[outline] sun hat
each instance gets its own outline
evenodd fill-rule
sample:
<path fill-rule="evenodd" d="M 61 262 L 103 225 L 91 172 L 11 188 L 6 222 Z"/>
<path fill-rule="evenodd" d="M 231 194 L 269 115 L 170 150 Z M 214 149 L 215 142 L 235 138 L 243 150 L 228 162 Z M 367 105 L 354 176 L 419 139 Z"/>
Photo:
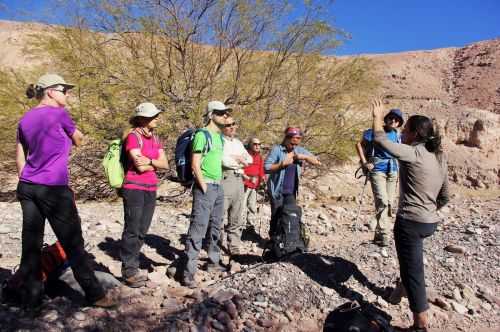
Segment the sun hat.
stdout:
<path fill-rule="evenodd" d="M 144 117 L 148 118 L 153 117 L 157 115 L 162 111 L 156 107 L 153 103 L 147 102 L 145 102 L 138 105 L 135 110 L 134 117 Z"/>
<path fill-rule="evenodd" d="M 388 117 L 393 116 L 399 119 L 398 123 L 399 122 L 398 128 L 402 126 L 404 122 L 403 113 L 398 109 L 392 109 L 385 115 L 384 119 L 384 123 Z"/>
<path fill-rule="evenodd" d="M 60 76 L 56 74 L 45 74 L 39 78 L 37 83 L 36 84 L 37 87 L 44 89 L 56 86 L 61 85 L 69 89 L 73 88 L 76 85 L 68 83 Z"/>

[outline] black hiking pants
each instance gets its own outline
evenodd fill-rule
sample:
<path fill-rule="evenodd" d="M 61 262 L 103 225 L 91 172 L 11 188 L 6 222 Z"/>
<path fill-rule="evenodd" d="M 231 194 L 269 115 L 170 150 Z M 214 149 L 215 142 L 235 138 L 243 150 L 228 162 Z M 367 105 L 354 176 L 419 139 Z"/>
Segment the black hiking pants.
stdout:
<path fill-rule="evenodd" d="M 270 203 L 271 205 L 271 217 L 269 233 L 270 239 L 276 233 L 280 216 L 283 206 L 288 205 L 296 205 L 296 198 L 295 194 L 283 194 L 280 199 L 275 199 L 271 197 Z"/>
<path fill-rule="evenodd" d="M 122 236 L 120 254 L 122 262 L 122 276 L 127 279 L 139 272 L 140 259 L 139 261 L 140 250 L 143 245 L 145 237 L 151 224 L 156 204 L 156 191 L 150 191 L 130 189 L 123 189 L 122 192 L 124 208 L 124 228 Z"/>
<path fill-rule="evenodd" d="M 398 216 L 395 223 L 394 232 L 395 244 L 399 262 L 401 280 L 406 290 L 410 306 L 411 311 L 415 313 L 420 313 L 425 311 L 429 308 L 426 295 L 424 269 L 423 256 L 423 239 L 432 235 L 436 231 L 437 223 L 422 223 L 404 219 Z"/>
<path fill-rule="evenodd" d="M 22 252 L 20 268 L 20 272 L 24 277 L 26 289 L 29 293 L 25 301 L 27 306 L 34 306 L 39 305 L 43 294 L 43 286 L 41 276 L 41 254 L 43 243 L 45 219 L 48 219 L 49 223 L 57 238 L 60 242 L 67 256 L 76 279 L 84 291 L 88 301 L 92 303 L 103 297 L 105 293 L 98 281 L 90 264 L 91 262 L 84 248 L 84 241 L 82 236 L 81 223 L 74 200 L 74 194 L 68 186 L 51 186 L 19 182 L 17 189 L 17 197 L 21 204 L 23 215 L 22 240 Z"/>

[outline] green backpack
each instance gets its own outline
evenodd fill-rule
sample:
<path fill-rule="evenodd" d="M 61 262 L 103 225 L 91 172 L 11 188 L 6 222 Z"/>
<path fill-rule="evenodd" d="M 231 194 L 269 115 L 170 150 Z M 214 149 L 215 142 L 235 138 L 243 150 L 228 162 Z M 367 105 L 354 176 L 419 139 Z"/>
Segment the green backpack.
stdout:
<path fill-rule="evenodd" d="M 121 188 L 123 184 L 125 176 L 126 162 L 126 153 L 124 150 L 123 139 L 116 139 L 111 141 L 108 147 L 102 163 L 106 177 L 110 186 L 117 189 Z M 132 131 L 136 136 L 138 140 L 141 150 L 143 144 L 142 140 L 141 135 L 134 131 Z"/>

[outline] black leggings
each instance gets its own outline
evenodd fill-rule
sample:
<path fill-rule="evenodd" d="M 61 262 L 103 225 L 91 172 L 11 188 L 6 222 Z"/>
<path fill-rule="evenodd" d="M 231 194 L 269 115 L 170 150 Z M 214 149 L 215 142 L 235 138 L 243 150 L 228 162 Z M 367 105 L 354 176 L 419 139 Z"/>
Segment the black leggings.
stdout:
<path fill-rule="evenodd" d="M 26 300 L 28 306 L 39 304 L 43 291 L 43 285 L 40 277 L 42 269 L 41 262 L 41 253 L 44 235 L 45 219 L 48 220 L 57 238 L 60 242 L 70 262 L 75 278 L 85 292 L 86 297 L 90 302 L 94 302 L 104 296 L 104 291 L 95 276 L 90 264 L 90 260 L 84 249 L 84 242 L 81 229 L 81 224 L 74 200 L 74 194 L 68 186 L 49 186 L 19 182 L 17 189 L 17 197 L 21 204 L 23 215 L 22 242 L 22 254 L 20 268 L 20 272 L 25 278 L 25 285 L 29 290 L 30 294 Z"/>
<path fill-rule="evenodd" d="M 438 223 L 423 223 L 411 221 L 398 216 L 395 223 L 394 230 L 395 243 L 400 267 L 400 274 L 402 282 L 407 292 L 411 311 L 415 313 L 420 313 L 425 311 L 429 308 L 426 295 L 423 256 L 423 239 L 431 235 L 435 232 Z"/>

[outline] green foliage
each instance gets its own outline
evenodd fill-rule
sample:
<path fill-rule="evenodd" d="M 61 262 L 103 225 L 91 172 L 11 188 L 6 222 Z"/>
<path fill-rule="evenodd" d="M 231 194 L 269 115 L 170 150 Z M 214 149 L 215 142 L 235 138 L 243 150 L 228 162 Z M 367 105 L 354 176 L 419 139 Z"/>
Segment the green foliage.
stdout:
<path fill-rule="evenodd" d="M 74 16 L 74 25 L 70 27 L 51 27 L 50 32 L 32 36 L 27 51 L 44 59 L 50 59 L 50 67 L 78 86 L 73 92 L 72 113 L 82 130 L 96 140 L 109 140 L 120 135 L 136 105 L 144 101 L 151 101 L 166 110 L 162 117 L 161 134 L 170 145 L 185 126 L 200 125 L 204 107 L 209 100 L 220 99 L 236 108 L 235 117 L 240 120 L 240 137 L 245 138 L 255 134 L 268 144 L 282 140 L 282 131 L 288 125 L 299 125 L 305 129 L 307 147 L 331 160 L 343 160 L 353 153 L 352 147 L 361 127 L 360 111 L 376 86 L 369 61 L 361 58 L 343 59 L 321 56 L 323 52 L 334 49 L 347 35 L 327 22 L 319 1 L 310 0 L 304 3 L 305 8 L 301 17 L 289 19 L 294 9 L 289 1 L 263 0 L 206 0 L 202 1 L 158 0 L 77 0 L 65 2 Z M 10 108 L 17 110 L 24 109 L 12 100 Z M 13 90 L 18 99 L 22 100 L 20 91 Z"/>

